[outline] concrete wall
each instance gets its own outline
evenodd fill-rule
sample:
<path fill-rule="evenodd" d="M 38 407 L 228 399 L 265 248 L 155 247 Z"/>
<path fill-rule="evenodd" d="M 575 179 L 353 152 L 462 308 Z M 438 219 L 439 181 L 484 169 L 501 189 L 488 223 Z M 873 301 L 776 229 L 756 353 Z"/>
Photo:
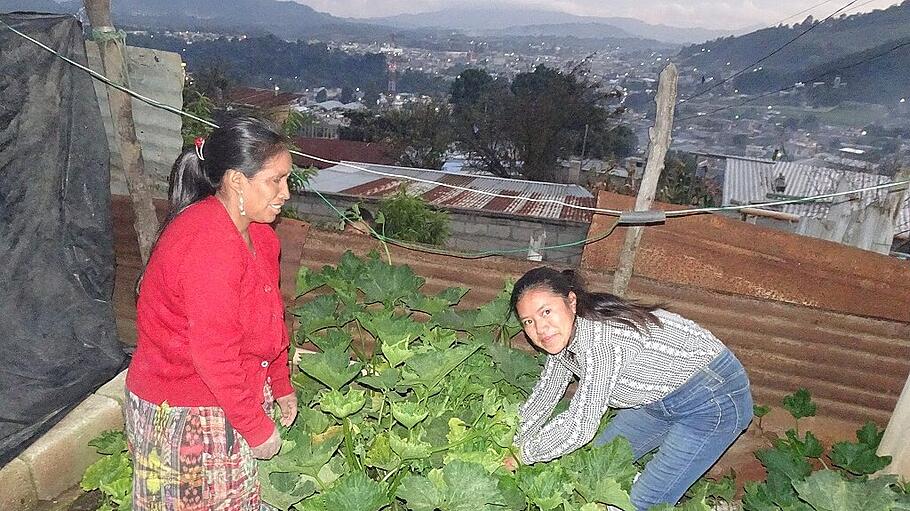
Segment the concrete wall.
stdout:
<path fill-rule="evenodd" d="M 512 258 L 527 259 L 529 243 L 532 237 L 536 239 L 545 233 L 544 247 L 575 242 L 586 238 L 590 224 L 554 219 L 535 219 L 498 213 L 472 210 L 449 209 L 450 235 L 444 247 L 457 251 L 471 253 L 495 250 L 518 250 L 506 256 Z M 340 221 L 338 214 L 315 194 L 305 193 L 291 199 L 290 204 L 305 219 L 318 225 L 338 225 Z M 572 266 L 576 266 L 580 263 L 583 245 L 543 251 L 543 261 Z M 340 212 L 358 203 L 365 205 L 372 213 L 378 209 L 378 201 L 341 196 L 324 194 Z"/>

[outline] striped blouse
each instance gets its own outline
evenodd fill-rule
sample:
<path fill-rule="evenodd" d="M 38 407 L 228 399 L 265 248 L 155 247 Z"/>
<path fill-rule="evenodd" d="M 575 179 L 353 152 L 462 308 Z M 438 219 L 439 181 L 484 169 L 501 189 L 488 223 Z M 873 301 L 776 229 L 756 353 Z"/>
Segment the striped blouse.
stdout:
<path fill-rule="evenodd" d="M 560 353 L 548 356 L 540 378 L 529 398 L 519 409 L 520 423 L 515 439 L 522 462 L 529 463 L 552 460 L 581 447 L 593 439 L 603 415 L 609 408 L 629 408 L 642 406 L 659 400 L 684 384 L 694 373 L 708 365 L 726 347 L 712 334 L 695 323 L 669 311 L 658 309 L 653 312 L 661 322 L 661 326 L 649 325 L 645 334 L 615 321 L 598 321 L 577 317 L 574 336 L 569 345 Z M 580 379 L 569 409 L 548 421 L 556 405 L 564 394 L 574 374 Z"/>

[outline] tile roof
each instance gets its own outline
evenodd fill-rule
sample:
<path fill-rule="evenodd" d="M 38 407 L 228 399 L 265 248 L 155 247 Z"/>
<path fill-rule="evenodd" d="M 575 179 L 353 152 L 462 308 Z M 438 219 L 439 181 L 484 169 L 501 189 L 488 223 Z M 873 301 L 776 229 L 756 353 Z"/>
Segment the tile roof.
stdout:
<path fill-rule="evenodd" d="M 396 161 L 389 155 L 387 146 L 380 143 L 371 143 L 337 139 L 297 137 L 292 141 L 301 152 L 329 160 L 336 161 L 344 160 L 380 164 L 392 164 Z M 299 166 L 314 166 L 321 169 L 333 166 L 333 164 L 295 155 L 294 162 Z"/>
<path fill-rule="evenodd" d="M 323 169 L 310 180 L 310 185 L 320 192 L 362 197 L 380 198 L 395 193 L 402 184 L 407 184 L 409 194 L 420 196 L 429 203 L 441 207 L 487 211 L 519 216 L 566 220 L 585 223 L 590 223 L 592 216 L 590 212 L 557 204 L 529 202 L 528 199 L 550 199 L 584 207 L 595 207 L 596 200 L 590 192 L 578 185 L 538 182 L 432 170 L 348 162 L 355 165 L 382 172 L 418 178 L 430 182 L 416 182 L 401 178 L 381 176 L 355 169 L 343 164 Z M 440 182 L 504 196 L 499 197 L 441 186 Z"/>

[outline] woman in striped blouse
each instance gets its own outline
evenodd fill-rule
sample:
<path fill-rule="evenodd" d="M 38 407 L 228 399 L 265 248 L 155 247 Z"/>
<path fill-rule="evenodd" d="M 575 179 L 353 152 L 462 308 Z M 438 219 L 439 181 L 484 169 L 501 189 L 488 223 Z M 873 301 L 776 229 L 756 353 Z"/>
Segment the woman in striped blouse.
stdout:
<path fill-rule="evenodd" d="M 657 453 L 632 486 L 631 501 L 639 511 L 664 502 L 675 505 L 688 488 L 704 474 L 750 423 L 753 409 L 749 382 L 742 364 L 713 334 L 693 322 L 668 311 L 627 301 L 608 293 L 587 292 L 573 272 L 543 267 L 528 271 L 515 285 L 510 302 L 532 344 L 549 354 L 540 378 L 527 402 L 520 409 L 520 426 L 515 438 L 520 461 L 527 464 L 551 460 L 578 449 L 594 439 L 594 445 L 604 445 L 620 435 L 630 440 L 636 459 L 657 448 Z M 580 382 L 568 409 L 554 417 L 550 416 L 574 375 Z M 611 408 L 621 409 L 605 430 L 595 439 L 602 416 Z M 512 468 L 514 459 L 505 464 Z"/>

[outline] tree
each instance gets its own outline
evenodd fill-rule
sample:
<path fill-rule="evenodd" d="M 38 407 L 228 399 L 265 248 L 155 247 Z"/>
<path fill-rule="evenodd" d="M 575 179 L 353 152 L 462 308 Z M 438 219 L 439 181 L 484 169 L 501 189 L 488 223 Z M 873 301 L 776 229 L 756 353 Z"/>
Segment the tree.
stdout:
<path fill-rule="evenodd" d="M 224 101 L 224 93 L 230 89 L 234 84 L 234 80 L 230 77 L 229 65 L 221 61 L 218 61 L 213 64 L 203 68 L 192 74 L 192 80 L 194 89 L 205 96 L 209 98 L 217 105 L 221 105 Z"/>
<path fill-rule="evenodd" d="M 627 126 L 623 125 L 618 126 L 597 132 L 590 132 L 587 141 L 579 141 L 574 151 L 581 156 L 587 158 L 612 159 L 621 159 L 635 154 L 638 148 L 638 139 L 634 132 Z"/>
<path fill-rule="evenodd" d="M 388 155 L 401 165 L 415 167 L 437 169 L 442 167 L 446 155 L 452 143 L 452 132 L 450 126 L 450 110 L 448 105 L 434 102 L 410 105 L 398 110 L 387 111 L 380 114 L 358 111 L 345 113 L 350 124 L 340 130 L 340 135 L 343 139 L 367 142 L 382 142 L 388 149 Z"/>
<path fill-rule="evenodd" d="M 518 74 L 510 84 L 492 78 L 485 71 L 467 70 L 457 77 L 451 89 L 454 117 L 455 140 L 458 147 L 473 156 L 484 170 L 503 177 L 510 177 L 518 173 L 531 180 L 553 180 L 559 161 L 577 152 L 581 145 L 586 127 L 591 132 L 605 131 L 612 113 L 605 108 L 608 100 L 615 96 L 611 93 L 602 91 L 598 85 L 588 80 L 583 66 L 564 72 L 540 65 L 531 72 Z"/>
<path fill-rule="evenodd" d="M 701 207 L 713 207 L 719 203 L 720 190 L 715 182 L 697 175 L 697 163 L 694 155 L 672 151 L 666 157 L 664 171 L 661 175 L 658 185 L 656 199 L 663 202 Z"/>
<path fill-rule="evenodd" d="M 327 100 L 327 90 L 323 87 L 318 91 L 315 97 L 315 101 L 318 102 L 323 102 Z"/>
<path fill-rule="evenodd" d="M 495 80 L 485 71 L 477 69 L 468 69 L 458 76 L 452 86 L 451 91 L 453 110 L 453 136 L 457 147 L 471 156 L 479 165 L 481 169 L 501 177 L 512 177 L 517 171 L 519 158 L 510 137 L 509 123 L 512 97 L 507 81 L 503 79 Z"/>

